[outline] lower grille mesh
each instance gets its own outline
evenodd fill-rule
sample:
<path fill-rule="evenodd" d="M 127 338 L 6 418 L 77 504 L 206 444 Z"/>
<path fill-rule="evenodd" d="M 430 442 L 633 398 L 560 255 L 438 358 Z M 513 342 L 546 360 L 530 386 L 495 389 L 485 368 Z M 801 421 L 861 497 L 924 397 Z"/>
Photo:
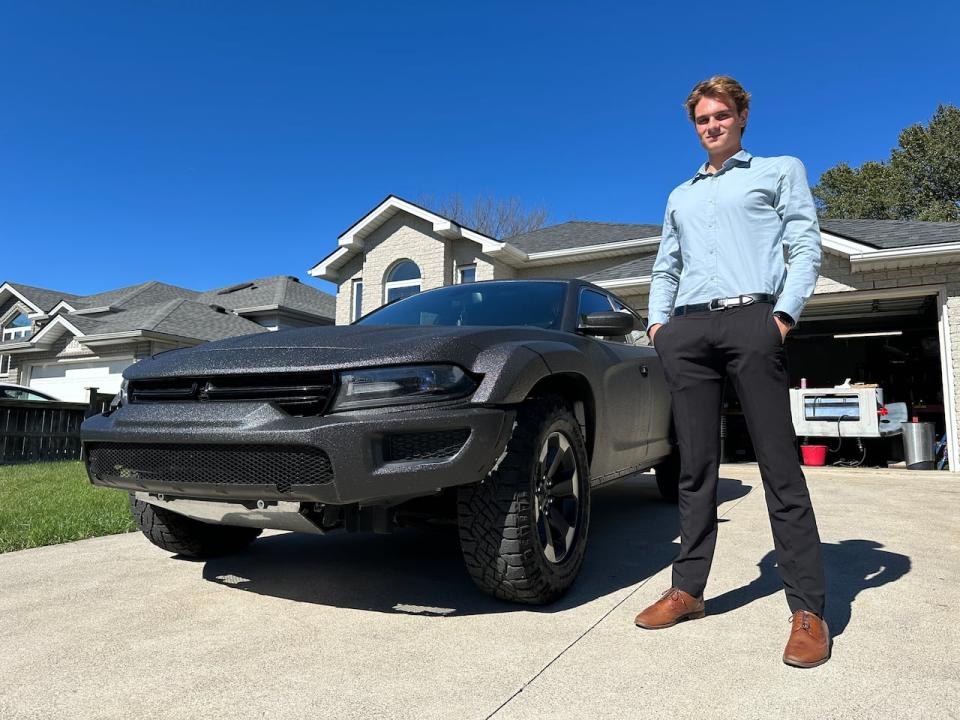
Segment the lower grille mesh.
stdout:
<path fill-rule="evenodd" d="M 89 467 L 94 476 L 104 480 L 129 478 L 152 482 L 172 483 L 197 483 L 227 485 L 275 485 L 279 492 L 286 492 L 297 486 L 314 486 L 332 482 L 334 475 L 329 458 L 325 452 L 316 448 L 262 445 L 220 446 L 182 444 L 160 445 L 116 444 L 100 444 L 89 447 Z"/>
<path fill-rule="evenodd" d="M 453 457 L 463 446 L 469 437 L 470 431 L 466 429 L 459 430 L 395 434 L 387 435 L 384 444 L 384 459 L 389 462 L 416 460 L 439 460 Z"/>

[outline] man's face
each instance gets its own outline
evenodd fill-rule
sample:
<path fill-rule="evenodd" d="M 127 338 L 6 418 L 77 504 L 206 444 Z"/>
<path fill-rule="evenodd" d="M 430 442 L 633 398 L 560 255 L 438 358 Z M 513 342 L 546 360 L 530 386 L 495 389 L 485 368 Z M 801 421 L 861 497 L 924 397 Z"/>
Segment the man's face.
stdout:
<path fill-rule="evenodd" d="M 726 96 L 706 96 L 697 103 L 694 110 L 694 125 L 702 146 L 711 154 L 731 154 L 740 148 L 742 131 L 747 121 L 748 110 L 738 113 L 734 102 Z"/>

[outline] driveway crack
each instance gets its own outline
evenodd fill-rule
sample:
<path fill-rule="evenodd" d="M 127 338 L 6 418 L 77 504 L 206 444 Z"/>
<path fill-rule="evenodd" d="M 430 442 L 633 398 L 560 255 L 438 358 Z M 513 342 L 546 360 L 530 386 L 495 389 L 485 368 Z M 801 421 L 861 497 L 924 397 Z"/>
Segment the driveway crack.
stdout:
<path fill-rule="evenodd" d="M 517 690 L 505 700 L 491 713 L 484 720 L 490 720 L 534 682 L 564 655 L 602 622 L 631 598 L 651 580 L 652 575 L 639 583 L 626 595 L 603 614 L 556 655 Z M 753 493 L 752 489 L 737 499 L 717 517 L 724 518 Z"/>

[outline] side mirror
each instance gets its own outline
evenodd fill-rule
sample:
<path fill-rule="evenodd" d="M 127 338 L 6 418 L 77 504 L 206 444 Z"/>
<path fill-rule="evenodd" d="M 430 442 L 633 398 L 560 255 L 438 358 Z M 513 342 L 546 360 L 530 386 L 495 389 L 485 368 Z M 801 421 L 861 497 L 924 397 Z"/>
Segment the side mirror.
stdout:
<path fill-rule="evenodd" d="M 630 313 L 611 310 L 591 313 L 582 317 L 578 327 L 578 331 L 588 335 L 616 337 L 627 335 L 635 329 L 635 317 Z"/>

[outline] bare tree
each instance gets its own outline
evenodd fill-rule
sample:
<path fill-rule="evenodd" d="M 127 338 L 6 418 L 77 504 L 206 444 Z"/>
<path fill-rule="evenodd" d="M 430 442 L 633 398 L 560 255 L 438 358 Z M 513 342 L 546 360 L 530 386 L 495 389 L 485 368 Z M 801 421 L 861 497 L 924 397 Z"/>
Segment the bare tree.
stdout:
<path fill-rule="evenodd" d="M 494 238 L 503 239 L 526 233 L 544 226 L 548 218 L 548 210 L 542 206 L 525 209 L 518 198 L 497 198 L 487 195 L 477 196 L 471 203 L 466 203 L 458 193 L 453 193 L 445 198 L 438 199 L 433 196 L 422 197 L 419 203 L 462 225 Z"/>

